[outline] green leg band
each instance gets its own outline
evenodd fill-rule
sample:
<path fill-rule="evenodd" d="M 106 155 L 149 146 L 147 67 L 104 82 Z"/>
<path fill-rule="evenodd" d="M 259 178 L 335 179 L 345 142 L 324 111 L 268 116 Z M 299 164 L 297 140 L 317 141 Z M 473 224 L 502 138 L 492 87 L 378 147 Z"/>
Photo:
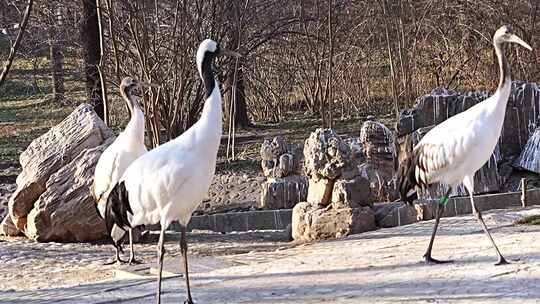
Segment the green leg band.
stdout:
<path fill-rule="evenodd" d="M 440 199 L 439 203 L 440 205 L 445 206 L 447 205 L 449 199 L 448 196 L 444 196 Z"/>

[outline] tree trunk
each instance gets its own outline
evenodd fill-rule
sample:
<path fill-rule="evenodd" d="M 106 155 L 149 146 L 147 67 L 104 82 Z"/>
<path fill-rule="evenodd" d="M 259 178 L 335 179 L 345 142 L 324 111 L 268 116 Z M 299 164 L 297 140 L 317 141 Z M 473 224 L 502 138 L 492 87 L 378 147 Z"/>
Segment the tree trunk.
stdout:
<path fill-rule="evenodd" d="M 54 22 L 51 26 L 49 33 L 50 37 L 50 49 L 51 67 L 53 86 L 53 97 L 56 103 L 64 103 L 64 95 L 65 91 L 64 86 L 63 59 L 63 54 L 61 50 L 61 43 L 63 40 L 63 35 L 61 30 L 62 26 L 62 14 L 60 8 L 54 8 L 56 15 Z"/>
<path fill-rule="evenodd" d="M 87 96 L 92 104 L 94 105 L 94 110 L 101 119 L 105 119 L 105 113 L 104 104 L 102 98 L 101 83 L 97 65 L 99 64 L 100 59 L 99 31 L 97 9 L 94 1 L 90 0 L 82 0 L 83 16 L 80 31 L 80 35 L 84 58 L 84 68 L 86 80 L 86 86 Z"/>
<path fill-rule="evenodd" d="M 247 127 L 252 126 L 248 116 L 247 106 L 245 97 L 244 74 L 240 63 L 239 68 L 236 74 L 236 87 L 233 87 L 234 79 L 234 72 L 229 73 L 227 80 L 227 87 L 231 89 L 227 92 L 226 101 L 226 108 L 224 112 L 226 115 L 226 121 L 229 121 L 230 118 L 229 111 L 232 102 L 235 102 L 234 107 L 234 120 L 235 126 L 240 127 Z M 234 97 L 232 93 L 234 88 L 236 89 L 235 95 Z M 234 61 L 232 64 L 234 68 Z"/>

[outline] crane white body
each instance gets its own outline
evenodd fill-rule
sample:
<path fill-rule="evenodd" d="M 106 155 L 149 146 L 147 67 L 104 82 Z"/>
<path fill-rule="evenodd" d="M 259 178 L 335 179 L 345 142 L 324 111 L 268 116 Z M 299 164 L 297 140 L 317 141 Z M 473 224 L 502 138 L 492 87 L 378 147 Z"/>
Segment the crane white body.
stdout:
<path fill-rule="evenodd" d="M 418 162 L 424 162 L 426 170 L 416 167 L 416 174 L 419 179 L 425 180 L 427 184 L 439 182 L 454 187 L 463 181 L 467 177 L 472 177 L 490 158 L 498 142 L 503 125 L 507 102 L 510 94 L 511 82 L 509 78 L 500 90 L 490 97 L 465 111 L 449 118 L 432 129 L 421 139 L 414 149 L 422 152 L 423 158 Z"/>
<path fill-rule="evenodd" d="M 166 228 L 171 222 L 177 220 L 183 225 L 187 225 L 193 212 L 202 201 L 207 193 L 215 172 L 216 159 L 222 132 L 221 96 L 216 82 L 213 92 L 206 101 L 200 119 L 190 128 L 180 136 L 158 147 L 136 160 L 125 172 L 121 180 L 124 181 L 133 215 L 129 215 L 131 227 L 143 224 L 154 224 L 159 223 Z"/>
<path fill-rule="evenodd" d="M 95 169 L 93 192 L 94 196 L 97 200 L 97 207 L 101 216 L 105 217 L 105 205 L 110 192 L 126 170 L 136 159 L 148 151 L 144 143 L 144 115 L 142 111 L 139 107 L 135 107 L 130 119 L 124 130 L 119 134 L 115 140 L 102 154 L 99 159 Z"/>
<path fill-rule="evenodd" d="M 452 188 L 462 182 L 469 193 L 472 210 L 492 244 L 498 256 L 497 265 L 507 264 L 490 234 L 479 210 L 474 203 L 474 175 L 490 158 L 500 137 L 511 87 L 510 67 L 505 56 L 503 44 L 510 42 L 518 43 L 530 50 L 530 46 L 514 34 L 510 26 L 504 26 L 497 30 L 493 38 L 493 42 L 500 69 L 500 80 L 497 90 L 492 96 L 461 113 L 449 118 L 435 127 L 427 133 L 413 149 L 411 156 L 404 159 L 400 166 L 398 174 L 399 178 L 398 184 L 401 196 L 404 200 L 411 202 L 414 197 L 418 187 L 425 188 L 434 183 L 441 183 L 449 186 L 449 190 L 437 206 L 436 219 L 430 242 L 424 257 L 427 263 L 441 263 L 446 261 L 439 261 L 431 257 L 432 248 L 440 218 L 444 209 L 448 196 Z"/>

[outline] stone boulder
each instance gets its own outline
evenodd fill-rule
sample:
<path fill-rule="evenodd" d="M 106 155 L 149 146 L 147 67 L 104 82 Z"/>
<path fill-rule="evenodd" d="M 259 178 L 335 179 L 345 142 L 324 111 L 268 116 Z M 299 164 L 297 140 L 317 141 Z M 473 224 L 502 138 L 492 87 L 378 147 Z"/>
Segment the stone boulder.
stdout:
<path fill-rule="evenodd" d="M 114 138 L 111 137 L 101 146 L 83 151 L 70 163 L 64 166 L 58 171 L 50 176 L 46 184 L 46 191 L 42 193 L 27 217 L 27 224 L 25 233 L 28 238 L 38 241 L 72 241 L 76 242 L 100 240 L 107 235 L 104 221 L 97 214 L 94 200 L 91 193 L 91 187 L 93 183 L 94 170 L 98 160 L 104 150 L 113 142 Z"/>
<path fill-rule="evenodd" d="M 363 147 L 366 161 L 379 167 L 385 167 L 392 168 L 395 154 L 394 149 L 394 137 L 393 132 L 380 122 L 373 120 L 368 120 L 363 123 L 360 133 L 360 141 Z"/>
<path fill-rule="evenodd" d="M 540 174 L 540 125 L 530 137 L 526 144 L 521 152 L 520 156 L 515 160 L 514 164 L 517 168 Z"/>
<path fill-rule="evenodd" d="M 341 139 L 337 133 L 330 129 L 318 129 L 311 133 L 308 139 L 306 139 L 304 147 L 304 171 L 309 179 L 309 183 L 307 201 L 319 205 L 327 205 L 331 202 L 332 192 L 335 182 L 338 178 L 347 179 L 351 179 L 359 174 L 353 160 L 351 150 L 347 142 Z"/>
<path fill-rule="evenodd" d="M 9 202 L 9 211 L 12 218 L 19 230 L 24 230 L 26 225 L 26 217 L 34 207 L 34 203 L 46 189 L 46 183 L 50 176 L 69 163 L 83 151 L 100 145 L 108 138 L 112 136 L 112 132 L 95 113 L 92 106 L 88 104 L 81 104 L 67 117 L 59 124 L 53 127 L 47 132 L 31 142 L 27 149 L 20 155 L 21 173 L 17 178 L 17 188 Z"/>
<path fill-rule="evenodd" d="M 262 184 L 261 203 L 260 207 L 264 209 L 284 209 L 293 208 L 298 202 L 305 201 L 307 197 L 308 182 L 306 177 L 295 175 L 279 178 L 270 178 Z"/>
<path fill-rule="evenodd" d="M 368 162 L 366 162 L 358 167 L 359 173 L 360 176 L 368 181 L 369 189 L 367 202 L 371 203 L 378 202 L 393 201 L 399 197 L 399 193 L 398 193 L 394 184 L 393 175 L 393 170 L 389 170 L 388 168 L 380 168 Z"/>
<path fill-rule="evenodd" d="M 373 205 L 370 196 L 370 187 L 369 180 L 361 176 L 357 176 L 349 180 L 342 179 L 338 179 L 334 184 L 332 192 L 331 201 L 334 208 L 355 208 Z"/>
<path fill-rule="evenodd" d="M 373 212 L 369 207 L 359 208 L 318 208 L 316 205 L 305 202 L 303 202 L 296 205 L 293 210 L 292 221 L 292 236 L 294 240 L 301 242 L 310 242 L 315 240 L 341 238 L 347 235 L 359 233 L 376 229 L 375 216 Z"/>
<path fill-rule="evenodd" d="M 295 144 L 287 143 L 280 135 L 271 140 L 265 139 L 261 146 L 260 152 L 261 160 L 261 165 L 263 170 L 263 174 L 267 177 L 274 178 L 278 178 L 293 175 L 298 175 L 302 174 L 302 163 L 303 161 L 302 148 Z"/>

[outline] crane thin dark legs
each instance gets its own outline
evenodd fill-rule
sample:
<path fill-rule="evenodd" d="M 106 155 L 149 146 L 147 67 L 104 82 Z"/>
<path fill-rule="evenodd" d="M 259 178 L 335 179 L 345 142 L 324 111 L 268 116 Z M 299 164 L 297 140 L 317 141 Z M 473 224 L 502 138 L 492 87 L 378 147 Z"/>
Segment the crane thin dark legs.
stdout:
<path fill-rule="evenodd" d="M 498 259 L 497 263 L 494 265 L 501 265 L 510 264 L 507 261 L 500 252 L 491 235 L 483 219 L 481 212 L 476 206 L 473 200 L 473 197 L 471 193 L 470 196 L 473 212 L 475 216 L 480 223 L 484 231 L 491 243 L 496 252 Z"/>
<path fill-rule="evenodd" d="M 188 265 L 187 256 L 187 252 L 186 231 L 186 227 L 182 225 L 181 226 L 181 233 L 180 248 L 183 260 L 184 272 L 185 279 L 186 283 L 186 286 L 187 298 L 184 304 L 192 304 L 195 302 L 193 302 L 190 290 L 189 278 Z"/>
<path fill-rule="evenodd" d="M 120 253 L 123 253 L 122 245 L 121 244 L 117 244 L 113 242 L 113 245 L 115 249 L 115 259 L 109 262 L 104 263 L 103 265 L 122 264 L 124 264 L 128 262 L 120 258 Z"/>
<path fill-rule="evenodd" d="M 157 304 L 160 304 L 161 292 L 162 269 L 163 267 L 163 259 L 165 252 L 164 244 L 165 232 L 166 227 L 162 226 L 161 229 L 160 236 L 158 244 L 158 283 L 156 296 L 157 302 Z"/>
<path fill-rule="evenodd" d="M 447 260 L 449 261 L 443 260 L 439 260 L 432 258 L 431 254 L 434 241 L 435 237 L 441 217 L 445 207 L 443 206 L 441 202 L 437 202 L 437 206 L 435 223 L 433 229 L 433 230 L 429 244 L 425 254 L 423 255 L 424 259 L 427 264 L 434 264 L 449 263 L 453 261 Z M 452 189 L 450 187 L 443 198 L 443 200 L 447 200 L 450 193 Z"/>

